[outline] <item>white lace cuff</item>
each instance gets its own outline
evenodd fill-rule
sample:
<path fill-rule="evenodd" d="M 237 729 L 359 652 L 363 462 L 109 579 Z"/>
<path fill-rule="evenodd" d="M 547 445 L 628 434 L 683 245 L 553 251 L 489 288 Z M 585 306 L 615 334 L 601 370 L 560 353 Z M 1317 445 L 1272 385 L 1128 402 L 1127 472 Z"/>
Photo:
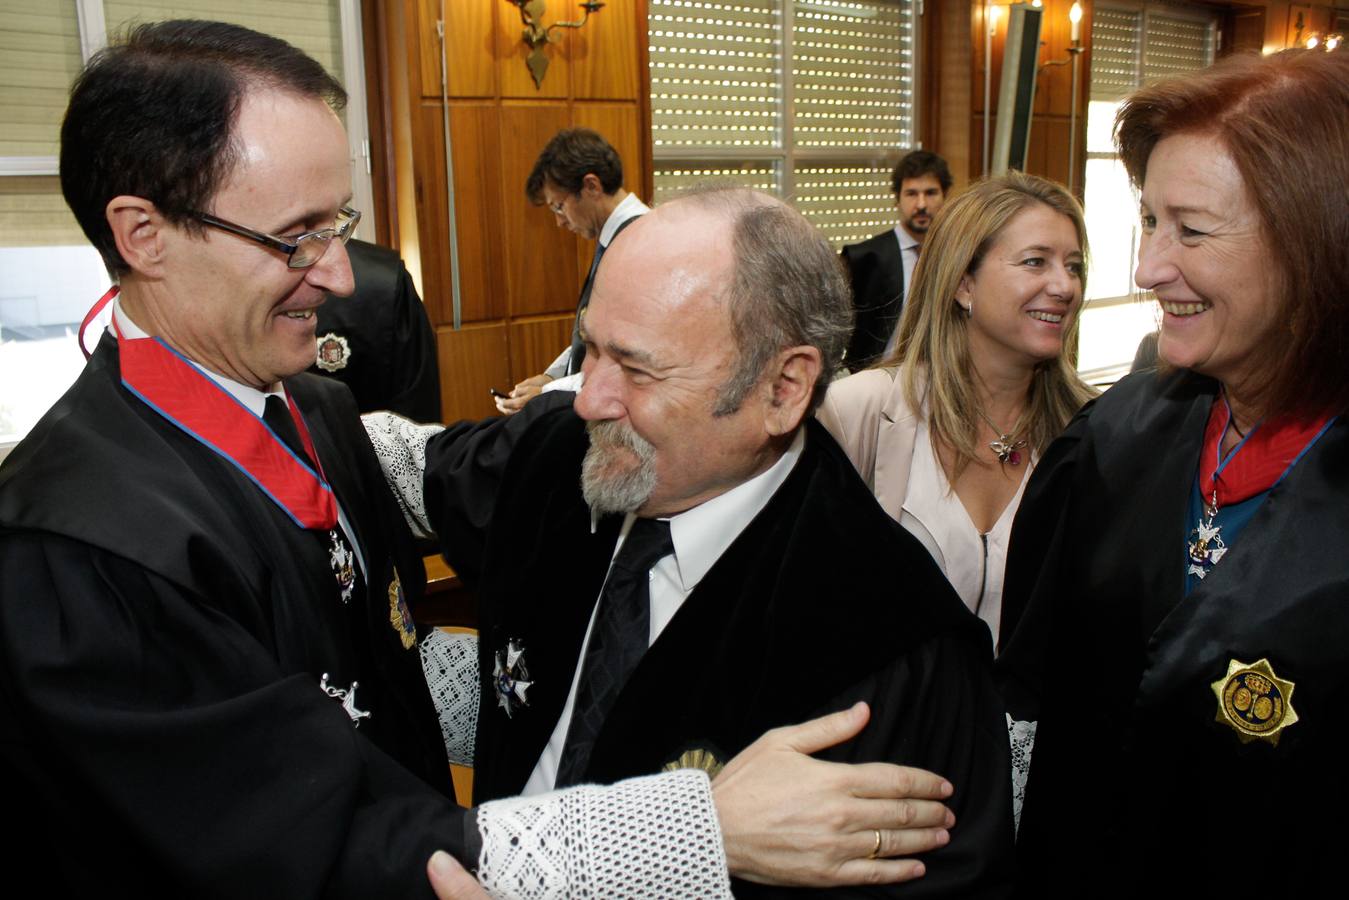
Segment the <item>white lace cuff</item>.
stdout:
<path fill-rule="evenodd" d="M 480 688 L 478 678 L 477 648 L 478 643 L 476 634 L 443 632 L 439 629 L 431 629 L 419 646 L 422 665 L 432 699 L 438 712 L 441 729 L 450 763 L 472 766 L 479 709 Z"/>
<path fill-rule="evenodd" d="M 419 538 L 430 538 L 435 536 L 427 517 L 424 500 L 423 479 L 426 463 L 426 446 L 430 438 L 444 430 L 443 426 L 435 424 L 419 424 L 390 412 L 384 411 L 363 415 L 362 420 L 368 436 L 378 458 L 386 480 L 415 536 Z"/>
<path fill-rule="evenodd" d="M 548 794 L 489 802 L 478 808 L 478 825 L 484 842 L 479 864 L 479 880 L 492 896 L 537 900 L 548 898 L 732 898 L 722 837 L 707 775 L 695 769 L 626 780 L 611 786 L 584 785 Z"/>
<path fill-rule="evenodd" d="M 1012 796 L 1014 820 L 1014 829 L 1018 831 L 1021 814 L 1031 762 L 1037 722 L 1033 720 L 1015 720 L 1007 713 L 1006 718 L 1007 722 L 1011 755 Z"/>

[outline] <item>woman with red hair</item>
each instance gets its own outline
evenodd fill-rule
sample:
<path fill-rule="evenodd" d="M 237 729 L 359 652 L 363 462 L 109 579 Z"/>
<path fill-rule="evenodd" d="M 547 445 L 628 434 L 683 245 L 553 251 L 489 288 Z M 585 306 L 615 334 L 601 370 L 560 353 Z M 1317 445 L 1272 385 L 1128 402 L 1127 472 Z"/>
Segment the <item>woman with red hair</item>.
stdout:
<path fill-rule="evenodd" d="M 1165 886 L 1166 894 L 1310 896 L 1344 892 L 1340 856 L 1349 799 L 1349 552 L 1349 340 L 1349 53 L 1290 51 L 1267 57 L 1233 57 L 1207 70 L 1146 87 L 1124 102 L 1115 128 L 1122 158 L 1141 195 L 1143 233 L 1136 283 L 1161 303 L 1160 371 L 1131 375 L 1083 410 L 1040 462 L 1014 527 L 1004 603 L 1002 674 L 1013 719 L 1039 722 L 1020 835 L 1025 895 L 1135 895 Z"/>

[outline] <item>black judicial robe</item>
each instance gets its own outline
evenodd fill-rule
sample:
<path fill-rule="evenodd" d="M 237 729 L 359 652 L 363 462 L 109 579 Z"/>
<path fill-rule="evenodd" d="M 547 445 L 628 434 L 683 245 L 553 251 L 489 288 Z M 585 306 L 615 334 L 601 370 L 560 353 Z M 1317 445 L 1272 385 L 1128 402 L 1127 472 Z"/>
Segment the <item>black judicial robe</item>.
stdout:
<path fill-rule="evenodd" d="M 998 664 L 1014 717 L 1040 720 L 1018 844 L 1025 896 L 1055 896 L 1065 891 L 1094 895 L 1259 896 L 1343 896 L 1349 739 L 1349 552 L 1349 424 L 1340 419 L 1272 491 L 1214 571 L 1185 597 L 1185 540 L 1195 525 L 1189 510 L 1205 425 L 1218 384 L 1190 373 L 1146 373 L 1124 379 L 1078 416 L 1037 467 L 1014 526 L 1004 605 L 1005 648 Z M 1299 719 L 1281 732 L 1277 746 L 1258 740 L 1243 744 L 1230 726 L 1219 722 L 1214 682 L 1223 682 L 1232 659 L 1249 664 L 1266 658 L 1277 676 L 1295 683 L 1290 702 Z"/>
<path fill-rule="evenodd" d="M 600 783 L 659 771 L 690 751 L 709 750 L 722 764 L 767 730 L 867 700 L 873 719 L 859 738 L 822 755 L 848 762 L 884 760 L 932 769 L 953 782 L 956 821 L 950 845 L 927 855 L 927 875 L 916 883 L 885 889 L 839 889 L 830 895 L 995 896 L 1007 893 L 1010 875 L 1010 777 L 1004 716 L 989 674 L 988 631 L 966 611 L 924 549 L 879 508 L 847 459 L 824 429 L 810 419 L 804 453 L 783 486 L 711 569 L 643 658 L 598 737 L 586 777 Z M 451 563 L 481 597 L 480 665 L 484 691 L 476 744 L 474 789 L 476 802 L 520 793 L 552 732 L 570 688 L 585 630 L 616 543 L 621 517 L 603 519 L 595 535 L 579 487 L 580 462 L 588 445 L 582 423 L 565 402 L 571 395 L 556 392 L 501 423 L 453 427 L 428 444 L 426 491 L 428 511 Z M 524 643 L 529 705 L 506 715 L 493 694 L 493 655 L 513 639 Z M 737 897 L 791 895 L 797 892 L 736 882 Z M 504 460 L 499 482 L 489 474 Z M 493 482 L 495 505 L 483 492 Z"/>
<path fill-rule="evenodd" d="M 317 453 L 363 548 L 369 574 L 367 603 L 341 604 L 324 550 L 234 468 L 129 394 L 120 383 L 116 342 L 106 336 L 79 380 L 0 467 L 0 754 L 11 833 L 0 852 L 9 872 L 26 870 L 47 896 L 312 897 L 430 897 L 423 866 L 434 849 L 461 845 L 464 813 L 451 803 L 443 744 L 415 648 L 406 649 L 391 620 L 389 589 L 396 570 L 409 602 L 419 598 L 424 578 L 345 387 L 303 374 L 286 382 L 311 431 Z M 318 689 L 322 674 L 339 689 L 359 680 L 355 706 L 372 714 L 357 730 L 339 704 Z"/>
<path fill-rule="evenodd" d="M 353 239 L 346 244 L 354 279 L 354 293 L 345 297 L 330 296 L 316 312 L 319 352 L 327 368 L 316 364 L 308 371 L 341 381 L 350 388 L 361 413 L 387 409 L 419 422 L 433 422 L 441 420 L 441 395 L 435 331 L 406 267 L 395 250 Z"/>

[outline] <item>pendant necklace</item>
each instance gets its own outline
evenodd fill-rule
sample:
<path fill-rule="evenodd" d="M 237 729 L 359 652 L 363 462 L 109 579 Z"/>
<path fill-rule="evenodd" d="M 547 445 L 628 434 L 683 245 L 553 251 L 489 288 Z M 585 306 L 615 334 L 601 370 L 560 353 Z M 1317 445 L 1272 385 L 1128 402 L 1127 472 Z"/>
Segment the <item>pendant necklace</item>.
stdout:
<path fill-rule="evenodd" d="M 1018 429 L 1014 427 L 1013 432 L 1003 433 L 984 412 L 982 408 L 978 408 L 979 415 L 998 437 L 988 442 L 988 446 L 996 456 L 1000 463 L 1009 464 L 1013 466 L 1019 465 L 1021 458 L 1021 450 L 1027 446 L 1027 439 L 1014 440 L 1014 435 Z"/>
<path fill-rule="evenodd" d="M 1244 501 L 1276 487 L 1307 451 L 1334 421 L 1335 417 L 1324 415 L 1308 420 L 1281 417 L 1269 422 L 1261 421 L 1244 434 L 1237 425 L 1225 395 L 1220 393 L 1214 402 L 1206 429 L 1196 486 L 1201 499 L 1201 513 L 1186 543 L 1187 573 L 1203 580 L 1230 549 L 1221 535 L 1223 525 L 1215 521 L 1221 509 Z M 1224 458 L 1222 451 L 1223 438 L 1230 426 L 1240 440 Z"/>

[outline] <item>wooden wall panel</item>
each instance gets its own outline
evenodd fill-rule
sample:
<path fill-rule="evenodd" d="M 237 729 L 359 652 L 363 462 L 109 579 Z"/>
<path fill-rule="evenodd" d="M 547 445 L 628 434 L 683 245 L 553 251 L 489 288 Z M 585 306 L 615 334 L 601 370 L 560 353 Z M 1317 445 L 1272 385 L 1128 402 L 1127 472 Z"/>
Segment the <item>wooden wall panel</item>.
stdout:
<path fill-rule="evenodd" d="M 414 89 L 423 97 L 439 96 L 440 60 L 440 42 L 436 24 L 439 14 L 439 0 L 405 0 L 405 6 L 410 7 L 409 22 L 412 29 L 409 35 L 416 43 L 409 42 L 407 50 L 416 49 L 415 65 L 409 65 L 409 69 L 416 74 Z"/>
<path fill-rule="evenodd" d="M 577 238 L 555 224 L 555 218 L 547 206 L 530 206 L 524 195 L 524 183 L 541 149 L 555 133 L 570 124 L 567 106 L 547 104 L 502 104 L 499 149 L 502 159 L 502 240 L 505 246 L 506 281 L 510 315 L 525 315 L 563 312 L 575 308 L 578 260 Z"/>
<path fill-rule="evenodd" d="M 574 312 L 560 316 L 511 322 L 509 335 L 510 349 L 510 376 L 512 385 L 541 372 L 570 344 Z"/>
<path fill-rule="evenodd" d="M 971 11 L 956 4 L 931 4 L 927 15 L 936 17 L 928 32 L 936 57 L 934 84 L 926 93 L 928 100 L 928 117 L 933 133 L 928 145 L 946 159 L 955 181 L 954 189 L 958 191 L 965 187 L 971 170 L 971 157 L 979 153 L 969 142 L 970 132 L 969 125 L 974 90 L 972 45 L 973 17 Z"/>
<path fill-rule="evenodd" d="M 497 414 L 489 389 L 509 390 L 516 381 L 511 380 L 508 367 L 507 328 L 501 322 L 482 325 L 468 325 L 456 331 L 448 327 L 437 328 L 437 337 L 443 410 L 447 421 L 465 418 L 480 418 Z"/>
<path fill-rule="evenodd" d="M 542 370 L 568 342 L 577 294 L 595 246 L 558 227 L 547 207 L 531 207 L 523 193 L 524 182 L 540 150 L 558 130 L 577 124 L 595 128 L 612 140 L 625 160 L 625 186 L 642 194 L 650 193 L 650 122 L 646 35 L 647 0 L 614 0 L 593 16 L 581 32 L 568 30 L 546 51 L 551 62 L 541 90 L 535 87 L 527 67 L 519 12 L 504 0 L 445 0 L 446 34 L 444 57 L 436 28 L 442 0 L 388 0 L 372 4 L 372 15 L 386 26 L 372 30 L 394 74 L 390 79 L 397 210 L 395 218 L 403 254 L 418 277 L 428 311 L 437 326 L 445 418 L 457 419 L 494 413 L 488 387 L 506 388 Z M 440 87 L 441 59 L 447 66 L 463 328 L 452 329 L 452 297 Z M 547 0 L 543 25 L 579 18 L 578 0 Z"/>
<path fill-rule="evenodd" d="M 495 236 L 501 234 L 500 159 L 498 147 L 499 109 L 495 104 L 456 101 L 451 107 L 451 139 L 453 143 L 460 271 L 461 321 L 468 322 L 498 318 L 506 313 L 503 250 Z M 446 192 L 442 112 L 438 102 L 421 101 L 419 126 L 414 131 L 418 138 L 417 159 L 434 161 L 417 167 L 416 188 L 423 299 L 434 325 L 453 323 L 453 295 Z"/>
<path fill-rule="evenodd" d="M 504 13 L 506 18 L 518 21 L 513 9 L 500 0 L 454 0 L 446 3 L 446 55 L 448 94 L 457 97 L 488 97 L 497 95 L 497 67 L 486 63 L 495 56 L 494 43 L 500 39 L 496 26 L 495 17 Z M 436 67 L 434 78 L 439 78 L 439 59 L 434 55 L 431 61 Z M 438 0 L 423 0 L 438 11 Z"/>
<path fill-rule="evenodd" d="M 548 98 L 564 100 L 568 96 L 570 73 L 570 43 L 575 30 L 567 29 L 562 31 L 563 37 L 558 43 L 548 45 L 544 51 L 550 63 L 541 86 L 536 88 L 525 62 L 531 51 L 521 39 L 523 28 L 519 13 L 503 0 L 495 0 L 501 6 L 497 19 L 497 33 L 498 49 L 495 55 L 498 70 L 501 96 L 506 98 L 539 99 Z M 547 9 L 543 21 L 544 25 L 579 19 L 580 11 L 574 0 L 547 0 Z M 460 2 L 481 2 L 481 0 L 460 0 Z M 608 11 L 608 6 L 596 15 L 602 15 Z"/>
<path fill-rule="evenodd" d="M 513 198 L 503 198 L 501 190 L 501 156 L 499 148 L 500 107 L 489 101 L 470 102 L 455 101 L 451 108 L 451 136 L 455 177 L 462 314 L 462 321 L 478 321 L 505 316 L 507 306 L 506 301 L 504 249 L 496 237 L 501 234 L 502 208 Z"/>
<path fill-rule="evenodd" d="M 639 58 L 638 41 L 646 41 L 645 30 L 639 35 L 637 27 L 638 10 L 633 0 L 626 2 L 611 2 L 591 17 L 584 27 L 570 34 L 570 53 L 572 76 L 572 94 L 575 99 L 616 99 L 636 101 L 642 80 L 634 62 Z"/>

